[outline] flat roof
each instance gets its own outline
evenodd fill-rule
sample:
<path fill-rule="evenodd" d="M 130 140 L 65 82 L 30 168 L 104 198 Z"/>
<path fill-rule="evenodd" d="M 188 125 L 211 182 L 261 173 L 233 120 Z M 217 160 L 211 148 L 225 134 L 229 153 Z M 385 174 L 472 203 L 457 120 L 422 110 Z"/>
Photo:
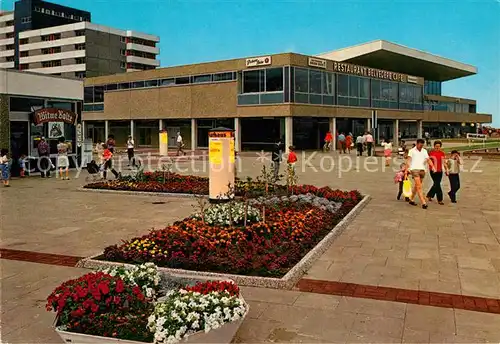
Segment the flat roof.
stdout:
<path fill-rule="evenodd" d="M 319 57 L 336 61 L 347 62 L 359 65 L 422 77 L 427 80 L 440 81 L 446 81 L 477 74 L 477 68 L 471 65 L 453 60 L 412 48 L 407 47 L 384 40 L 377 40 L 370 42 L 361 44 L 317 55 Z"/>

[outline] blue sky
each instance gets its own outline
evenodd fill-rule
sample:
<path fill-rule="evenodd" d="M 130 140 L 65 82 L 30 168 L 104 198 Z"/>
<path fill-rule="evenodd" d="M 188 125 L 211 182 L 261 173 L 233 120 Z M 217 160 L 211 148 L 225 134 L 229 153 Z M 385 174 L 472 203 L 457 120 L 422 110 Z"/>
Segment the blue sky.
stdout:
<path fill-rule="evenodd" d="M 449 82 L 443 85 L 443 95 L 471 98 L 478 100 L 478 112 L 493 114 L 494 124 L 500 127 L 500 0 L 468 1 L 463 0 L 453 1 L 434 0 L 430 1 L 320 1 L 306 0 L 284 1 L 216 1 L 124 0 L 53 0 L 58 3 L 91 11 L 93 22 L 124 29 L 129 29 L 160 35 L 161 66 L 168 66 L 290 51 L 306 54 L 315 54 L 377 39 L 384 39 L 477 66 L 478 75 Z M 12 9 L 13 0 L 0 0 L 4 9 Z"/>

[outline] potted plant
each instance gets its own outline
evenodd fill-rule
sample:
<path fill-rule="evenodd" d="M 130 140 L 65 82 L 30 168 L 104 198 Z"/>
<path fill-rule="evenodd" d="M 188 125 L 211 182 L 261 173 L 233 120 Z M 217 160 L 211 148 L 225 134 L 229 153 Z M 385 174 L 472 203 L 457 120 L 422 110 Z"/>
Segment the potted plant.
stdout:
<path fill-rule="evenodd" d="M 65 282 L 55 289 L 48 298 L 47 310 L 54 310 L 57 314 L 55 324 L 57 333 L 66 343 L 178 343 L 230 343 L 248 311 L 248 306 L 240 295 L 238 287 L 231 281 L 210 281 L 200 282 L 192 286 L 179 287 L 174 283 L 161 280 L 157 267 L 151 263 L 129 268 L 120 267 L 89 273 L 79 278 Z M 169 285 L 169 290 L 161 289 L 164 285 Z"/>

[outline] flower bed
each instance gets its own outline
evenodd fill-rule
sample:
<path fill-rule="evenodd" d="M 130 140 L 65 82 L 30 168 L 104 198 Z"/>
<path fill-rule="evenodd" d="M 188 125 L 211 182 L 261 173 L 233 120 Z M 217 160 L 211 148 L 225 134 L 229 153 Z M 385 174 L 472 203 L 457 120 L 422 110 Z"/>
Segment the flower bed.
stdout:
<path fill-rule="evenodd" d="M 133 341 L 161 343 L 176 343 L 189 338 L 192 335 L 200 336 L 202 332 L 208 332 L 222 327 L 226 324 L 243 319 L 249 308 L 239 294 L 239 288 L 230 281 L 210 281 L 168 290 L 161 289 L 160 277 L 156 265 L 149 263 L 129 270 L 122 268 L 115 268 L 89 273 L 79 278 L 65 282 L 54 290 L 47 300 L 47 310 L 57 312 L 57 331 L 65 340 L 79 334 L 94 336 L 94 342 L 100 337 L 105 337 Z M 221 341 L 229 343 L 232 337 Z"/>
<path fill-rule="evenodd" d="M 177 269 L 267 277 L 282 277 L 328 234 L 342 218 L 354 208 L 363 198 L 358 191 L 347 192 L 311 186 L 295 186 L 289 190 L 295 195 L 252 199 L 243 203 L 234 202 L 228 205 L 214 205 L 192 216 L 160 230 L 153 230 L 149 234 L 127 240 L 121 244 L 107 247 L 102 255 L 96 259 L 123 263 L 140 264 L 146 262 L 153 262 L 159 266 Z"/>

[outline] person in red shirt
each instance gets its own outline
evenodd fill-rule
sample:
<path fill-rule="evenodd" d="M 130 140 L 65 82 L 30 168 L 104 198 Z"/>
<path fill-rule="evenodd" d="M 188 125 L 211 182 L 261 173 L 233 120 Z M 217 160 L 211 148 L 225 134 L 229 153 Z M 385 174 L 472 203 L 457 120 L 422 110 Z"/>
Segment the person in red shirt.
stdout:
<path fill-rule="evenodd" d="M 435 167 L 435 171 L 430 171 L 430 175 L 433 181 L 433 184 L 430 190 L 428 191 L 427 196 L 428 201 L 432 201 L 435 195 L 439 204 L 443 206 L 443 194 L 441 186 L 441 183 L 443 175 L 443 168 L 448 175 L 448 168 L 445 162 L 446 158 L 445 153 L 441 150 L 442 145 L 442 141 L 434 141 L 434 148 L 429 154 L 429 159 L 431 159 L 433 164 Z"/>
<path fill-rule="evenodd" d="M 297 156 L 295 152 L 295 148 L 294 146 L 290 146 L 289 149 L 289 153 L 287 163 L 293 165 L 298 161 Z"/>
<path fill-rule="evenodd" d="M 330 151 L 332 147 L 333 137 L 330 131 L 328 131 L 325 136 L 325 140 L 324 138 L 325 143 L 324 147 L 324 151 Z"/>
<path fill-rule="evenodd" d="M 103 162 L 103 169 L 102 167 L 103 173 L 103 178 L 106 179 L 107 175 L 107 170 L 110 169 L 113 174 L 114 174 L 115 178 L 119 178 L 120 174 L 112 167 L 112 160 L 113 154 L 111 150 L 109 148 L 107 144 L 103 144 L 104 151 L 103 152 L 102 158 Z"/>

